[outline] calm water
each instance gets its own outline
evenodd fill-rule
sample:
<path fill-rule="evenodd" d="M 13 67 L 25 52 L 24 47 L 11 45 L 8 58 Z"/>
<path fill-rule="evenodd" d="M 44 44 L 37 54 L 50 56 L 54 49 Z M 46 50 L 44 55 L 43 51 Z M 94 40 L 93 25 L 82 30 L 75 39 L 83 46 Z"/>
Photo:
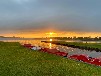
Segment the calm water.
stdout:
<path fill-rule="evenodd" d="M 101 52 L 91 51 L 83 50 L 69 47 L 65 46 L 57 45 L 54 44 L 41 42 L 41 40 L 33 40 L 35 39 L 31 40 L 27 39 L 29 40 L 9 40 L 5 39 L 7 40 L 2 40 L 0 41 L 9 42 L 18 42 L 22 44 L 27 43 L 29 43 L 33 45 L 34 46 L 39 46 L 49 48 L 55 48 L 61 51 L 69 53 L 68 54 L 68 56 L 74 55 L 75 54 L 79 54 L 77 55 L 81 54 L 84 54 L 91 57 L 96 57 L 101 58 Z M 101 43 L 101 42 L 93 42 L 95 41 L 91 42 L 92 43 Z"/>
<path fill-rule="evenodd" d="M 101 41 L 87 41 L 75 40 L 67 40 L 64 42 L 78 42 L 89 43 L 101 43 Z"/>

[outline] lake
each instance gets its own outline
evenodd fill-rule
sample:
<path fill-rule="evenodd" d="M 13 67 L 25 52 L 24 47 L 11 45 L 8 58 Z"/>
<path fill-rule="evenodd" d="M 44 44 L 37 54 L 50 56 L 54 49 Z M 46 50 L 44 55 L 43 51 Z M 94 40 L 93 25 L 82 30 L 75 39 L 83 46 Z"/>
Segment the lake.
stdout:
<path fill-rule="evenodd" d="M 44 42 L 41 42 L 42 40 L 39 39 L 37 40 L 37 39 L 0 39 L 0 41 L 4 41 L 4 42 L 19 42 L 20 44 L 22 44 L 22 45 L 26 43 L 29 43 L 32 44 L 33 46 L 40 46 L 44 48 L 55 48 L 63 52 L 67 52 L 68 53 L 68 56 L 74 55 L 74 54 L 80 55 L 80 54 L 83 54 L 89 56 L 89 57 L 96 57 L 97 58 L 97 57 L 100 58 L 101 57 L 101 52 L 96 52 L 96 51 L 81 50 L 81 49 L 77 49 L 77 48 L 71 48 L 71 47 L 67 47 L 67 46 L 55 45 L 55 44 L 51 44 L 51 43 L 44 43 Z M 88 43 L 101 43 L 100 41 L 98 42 L 98 41 L 87 41 Z M 81 42 L 81 41 L 69 41 L 69 40 L 65 42 Z M 85 41 L 83 41 L 85 43 Z M 43 40 L 45 40 L 43 39 Z"/>

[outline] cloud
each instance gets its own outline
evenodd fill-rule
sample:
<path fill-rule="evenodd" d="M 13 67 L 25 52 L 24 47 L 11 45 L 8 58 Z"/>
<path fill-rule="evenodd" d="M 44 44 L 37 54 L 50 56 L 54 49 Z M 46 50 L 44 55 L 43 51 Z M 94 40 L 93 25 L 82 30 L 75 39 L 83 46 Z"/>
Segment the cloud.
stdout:
<path fill-rule="evenodd" d="M 58 29 L 62 31 L 99 31 L 101 32 L 101 13 L 100 6 L 101 8 L 101 2 L 93 0 L 91 1 L 86 0 L 82 1 L 79 0 L 78 2 L 73 0 L 0 0 L 0 32 L 2 28 L 4 31 L 8 30 L 12 30 L 16 31 L 28 30 L 28 31 L 32 29 L 33 30 L 37 30 L 42 28 L 42 29 L 46 28 L 51 28 Z"/>
<path fill-rule="evenodd" d="M 28 2 L 30 0 L 15 0 L 15 1 L 20 3 L 23 2 Z"/>
<path fill-rule="evenodd" d="M 30 0 L 12 0 L 15 2 L 19 4 L 21 4 L 26 3 L 32 1 Z M 36 0 L 34 0 L 34 1 L 35 1 Z"/>

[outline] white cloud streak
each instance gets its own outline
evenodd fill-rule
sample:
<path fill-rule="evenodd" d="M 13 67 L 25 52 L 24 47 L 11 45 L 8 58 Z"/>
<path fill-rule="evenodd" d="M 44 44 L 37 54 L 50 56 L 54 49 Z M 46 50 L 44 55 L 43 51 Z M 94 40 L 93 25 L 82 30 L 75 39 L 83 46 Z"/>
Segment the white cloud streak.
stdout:
<path fill-rule="evenodd" d="M 22 4 L 30 2 L 31 0 L 12 0 L 15 2 L 19 4 Z M 35 1 L 37 0 L 32 0 L 34 1 Z"/>

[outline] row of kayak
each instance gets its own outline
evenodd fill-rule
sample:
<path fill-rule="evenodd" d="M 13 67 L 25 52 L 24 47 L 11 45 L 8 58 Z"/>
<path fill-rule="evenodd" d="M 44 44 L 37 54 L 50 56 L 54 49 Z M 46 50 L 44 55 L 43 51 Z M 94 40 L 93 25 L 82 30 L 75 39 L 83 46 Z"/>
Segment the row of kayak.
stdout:
<path fill-rule="evenodd" d="M 68 53 L 62 52 L 56 49 L 44 48 L 39 47 L 41 46 L 33 46 L 30 44 L 24 44 L 23 46 L 30 49 L 34 50 L 38 50 L 44 52 L 45 52 L 56 55 L 69 58 L 70 59 L 72 59 L 80 61 L 87 63 L 92 64 L 99 66 L 101 66 L 101 58 L 94 58 L 87 56 L 83 54 L 79 55 L 72 55 L 68 57 Z"/>
<path fill-rule="evenodd" d="M 39 51 L 46 52 L 52 54 L 54 54 L 60 56 L 67 57 L 68 53 L 62 52 L 58 51 L 60 50 L 54 49 L 47 48 L 43 48 Z"/>
<path fill-rule="evenodd" d="M 35 50 L 41 50 L 41 47 L 39 46 L 33 46 L 30 44 L 24 44 L 23 46 L 30 49 Z"/>
<path fill-rule="evenodd" d="M 68 58 L 72 59 L 77 60 L 87 63 L 92 64 L 99 66 L 101 66 L 101 59 L 99 58 L 94 58 L 84 55 L 73 55 Z"/>
<path fill-rule="evenodd" d="M 30 44 L 24 44 L 23 46 L 30 49 L 35 50 L 36 50 L 49 53 L 59 55 L 60 56 L 67 57 L 68 53 L 62 52 L 58 51 L 60 50 L 47 48 L 42 48 L 39 46 L 33 46 Z"/>

